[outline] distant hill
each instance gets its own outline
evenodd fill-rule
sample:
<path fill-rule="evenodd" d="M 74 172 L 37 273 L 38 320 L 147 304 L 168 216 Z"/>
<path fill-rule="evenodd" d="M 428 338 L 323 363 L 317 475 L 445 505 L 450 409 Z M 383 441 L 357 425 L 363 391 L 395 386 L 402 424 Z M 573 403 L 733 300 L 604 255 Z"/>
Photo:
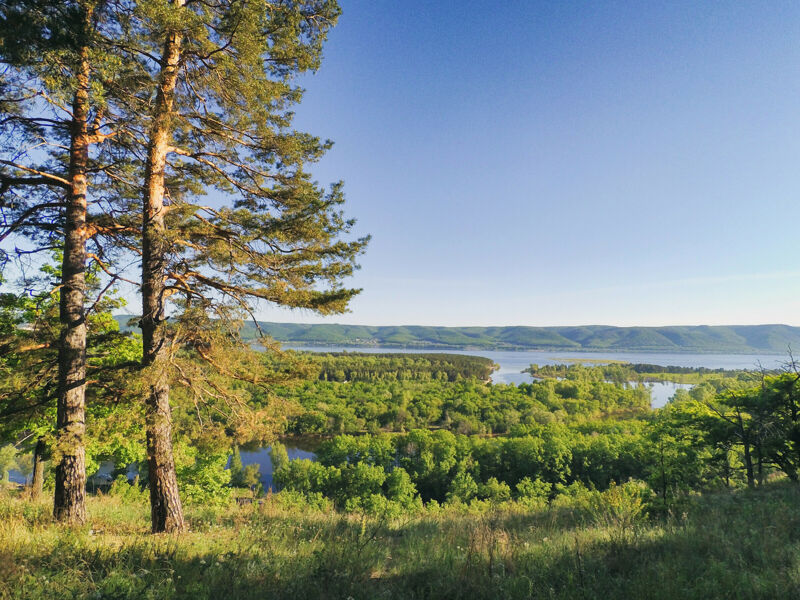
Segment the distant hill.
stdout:
<path fill-rule="evenodd" d="M 327 324 L 300 324 L 261 322 L 260 326 L 265 333 L 280 342 L 302 345 L 328 345 L 402 347 L 426 349 L 543 350 L 671 352 L 761 353 L 785 354 L 788 348 L 800 349 L 800 328 L 783 325 L 637 327 L 591 326 L 567 327 L 528 327 L 524 326 L 492 327 L 382 326 L 370 326 Z M 247 337 L 256 337 L 256 330 L 252 323 L 247 323 L 245 333 Z M 115 317 L 125 327 L 131 315 Z"/>

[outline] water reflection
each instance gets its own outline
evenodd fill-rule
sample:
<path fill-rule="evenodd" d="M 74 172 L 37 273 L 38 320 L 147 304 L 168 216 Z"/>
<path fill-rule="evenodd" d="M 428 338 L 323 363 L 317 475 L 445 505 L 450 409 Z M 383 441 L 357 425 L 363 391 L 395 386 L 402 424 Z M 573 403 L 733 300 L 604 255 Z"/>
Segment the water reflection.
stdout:
<path fill-rule="evenodd" d="M 243 466 L 254 464 L 258 464 L 261 476 L 261 482 L 265 490 L 269 489 L 270 487 L 275 488 L 273 481 L 273 466 L 270 453 L 272 447 L 254 448 L 247 449 L 244 447 L 239 450 Z M 314 460 L 316 456 L 314 450 L 319 446 L 320 440 L 309 440 L 303 439 L 293 440 L 285 440 L 281 442 L 285 447 L 290 460 L 301 459 L 309 459 Z"/>
<path fill-rule="evenodd" d="M 656 382 L 644 384 L 650 388 L 651 396 L 651 404 L 653 408 L 661 408 L 667 404 L 674 396 L 678 389 L 683 389 L 687 390 L 691 389 L 694 385 L 672 382 Z"/>

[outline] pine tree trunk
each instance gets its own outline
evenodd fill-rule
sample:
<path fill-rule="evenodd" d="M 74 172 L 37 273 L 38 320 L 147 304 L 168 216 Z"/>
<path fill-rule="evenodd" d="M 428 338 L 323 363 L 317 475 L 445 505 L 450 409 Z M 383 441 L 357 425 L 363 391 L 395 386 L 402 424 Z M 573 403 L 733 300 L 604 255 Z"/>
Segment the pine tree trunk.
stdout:
<path fill-rule="evenodd" d="M 743 460 L 744 460 L 747 484 L 750 489 L 755 488 L 755 480 L 751 450 L 749 439 L 743 436 Z M 741 423 L 741 416 L 740 421 Z"/>
<path fill-rule="evenodd" d="M 764 482 L 763 459 L 761 446 L 760 443 L 756 446 L 757 452 L 757 478 L 758 486 L 761 487 Z"/>
<path fill-rule="evenodd" d="M 33 465 L 33 474 L 30 493 L 31 499 L 34 500 L 38 499 L 41 495 L 43 490 L 44 470 L 44 459 L 45 445 L 43 439 L 39 438 L 34 448 Z"/>
<path fill-rule="evenodd" d="M 171 122 L 175 87 L 177 81 L 182 39 L 180 32 L 167 32 L 161 64 L 161 70 L 148 146 L 143 205 L 142 306 L 143 366 L 150 369 L 151 382 L 146 404 L 147 446 L 149 470 L 149 483 L 151 506 L 151 524 L 153 533 L 181 531 L 185 526 L 179 494 L 172 450 L 168 375 L 166 370 L 165 293 L 165 262 L 169 249 L 165 226 L 164 185 L 166 158 L 170 144 L 172 129 Z M 177 7 L 183 6 L 183 0 L 176 0 L 173 4 Z"/>
<path fill-rule="evenodd" d="M 77 90 L 74 94 L 69 169 L 70 188 L 67 195 L 67 200 L 62 270 L 62 286 L 60 292 L 60 316 L 61 330 L 58 359 L 59 366 L 55 455 L 56 459 L 55 478 L 54 517 L 59 521 L 80 524 L 86 521 L 85 498 L 86 484 L 84 437 L 85 423 L 86 326 L 84 313 L 85 287 L 87 188 L 86 174 L 89 152 L 88 114 L 89 110 L 89 72 L 88 47 L 82 48 L 80 69 L 77 78 Z"/>

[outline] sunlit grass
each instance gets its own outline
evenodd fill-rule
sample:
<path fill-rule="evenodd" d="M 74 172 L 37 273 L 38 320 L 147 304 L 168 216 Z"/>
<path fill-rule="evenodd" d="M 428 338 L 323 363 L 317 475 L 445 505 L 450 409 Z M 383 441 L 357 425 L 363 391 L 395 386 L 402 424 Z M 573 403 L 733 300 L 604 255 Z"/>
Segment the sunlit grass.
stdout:
<path fill-rule="evenodd" d="M 761 491 L 714 495 L 697 500 L 686 512 L 621 530 L 613 521 L 561 508 L 530 512 L 519 507 L 478 513 L 453 508 L 394 519 L 325 513 L 299 507 L 281 507 L 276 499 L 259 506 L 187 510 L 192 531 L 180 537 L 147 534 L 147 502 L 109 497 L 89 498 L 90 525 L 74 529 L 50 523 L 48 502 L 31 503 L 8 495 L 0 498 L 0 598 L 371 598 L 788 598 L 800 596 L 800 492 L 794 485 L 780 484 Z"/>

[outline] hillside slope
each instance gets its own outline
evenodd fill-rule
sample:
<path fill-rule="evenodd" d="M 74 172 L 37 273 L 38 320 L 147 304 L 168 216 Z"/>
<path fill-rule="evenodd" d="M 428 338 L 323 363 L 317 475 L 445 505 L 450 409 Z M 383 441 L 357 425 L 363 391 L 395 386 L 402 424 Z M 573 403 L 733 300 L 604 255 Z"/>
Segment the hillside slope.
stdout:
<path fill-rule="evenodd" d="M 325 324 L 303 324 L 259 322 L 263 332 L 280 342 L 301 345 L 375 346 L 420 348 L 506 350 L 537 350 L 680 352 L 751 353 L 785 354 L 789 348 L 800 349 L 800 327 L 783 325 L 711 326 L 619 327 L 597 325 L 576 327 L 530 327 L 524 326 L 486 327 L 386 326 L 372 326 Z M 245 337 L 256 338 L 256 330 L 252 323 L 246 323 Z M 131 315 L 121 315 L 116 317 L 123 328 L 127 328 Z"/>
<path fill-rule="evenodd" d="M 625 513 L 600 505 L 585 516 L 575 509 L 505 510 L 474 514 L 454 506 L 397 520 L 323 512 L 309 507 L 285 505 L 279 493 L 262 506 L 186 506 L 191 529 L 183 535 L 165 538 L 150 535 L 146 527 L 148 512 L 146 502 L 125 502 L 114 496 L 90 496 L 88 506 L 92 529 L 59 527 L 51 522 L 49 504 L 0 495 L 0 598 L 40 600 L 99 598 L 168 600 L 294 598 L 313 600 L 347 598 L 488 600 L 496 598 L 578 600 L 607 599 L 705 600 L 797 598 L 800 587 L 797 558 L 800 553 L 800 491 L 796 485 L 774 485 L 760 491 L 705 495 L 672 517 L 648 519 L 626 527 Z"/>

